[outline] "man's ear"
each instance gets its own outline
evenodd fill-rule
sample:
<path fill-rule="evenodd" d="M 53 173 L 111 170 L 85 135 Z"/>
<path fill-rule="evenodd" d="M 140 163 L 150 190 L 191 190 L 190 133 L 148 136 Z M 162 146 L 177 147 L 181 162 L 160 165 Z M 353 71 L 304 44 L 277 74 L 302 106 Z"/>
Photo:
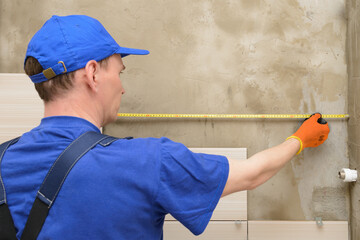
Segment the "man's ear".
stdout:
<path fill-rule="evenodd" d="M 88 61 L 85 67 L 86 81 L 87 84 L 92 91 L 97 92 L 98 86 L 97 76 L 99 72 L 100 68 L 100 66 L 98 62 L 94 60 L 89 60 L 91 61 Z"/>

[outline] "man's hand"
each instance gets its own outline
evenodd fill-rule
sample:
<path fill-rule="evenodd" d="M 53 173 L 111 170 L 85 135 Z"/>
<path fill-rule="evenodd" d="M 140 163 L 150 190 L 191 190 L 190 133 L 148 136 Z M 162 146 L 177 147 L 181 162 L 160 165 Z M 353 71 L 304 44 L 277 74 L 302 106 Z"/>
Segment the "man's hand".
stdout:
<path fill-rule="evenodd" d="M 293 135 L 286 139 L 293 138 L 299 140 L 301 145 L 299 150 L 297 154 L 299 154 L 304 148 L 311 147 L 316 147 L 322 144 L 328 137 L 329 131 L 330 133 L 329 127 L 327 122 L 322 118 L 320 113 L 314 113 L 310 118 L 306 119 L 300 127 Z"/>

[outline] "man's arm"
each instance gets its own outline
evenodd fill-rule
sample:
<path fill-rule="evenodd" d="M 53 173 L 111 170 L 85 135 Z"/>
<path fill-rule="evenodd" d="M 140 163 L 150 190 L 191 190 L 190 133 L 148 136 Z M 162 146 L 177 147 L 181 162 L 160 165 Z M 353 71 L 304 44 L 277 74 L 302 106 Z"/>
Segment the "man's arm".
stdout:
<path fill-rule="evenodd" d="M 300 153 L 304 148 L 311 147 L 316 147 L 323 143 L 327 139 L 329 131 L 328 123 L 321 118 L 321 114 L 318 113 L 313 115 L 303 123 L 297 131 L 283 143 L 274 147 L 267 149 L 256 154 L 244 161 L 239 161 L 228 159 L 229 163 L 229 174 L 227 182 L 222 195 L 225 196 L 231 193 L 244 190 L 251 190 L 264 183 L 277 173 L 280 169 L 298 153 Z"/>
<path fill-rule="evenodd" d="M 253 189 L 262 184 L 268 180 L 273 176 L 299 151 L 300 147 L 300 142 L 295 139 L 288 139 L 280 145 L 267 149 L 256 154 L 244 161 L 240 161 L 231 159 L 228 159 L 229 163 L 229 174 L 227 182 L 222 195 L 223 196 L 227 195 L 234 192 L 245 190 L 249 190 Z"/>

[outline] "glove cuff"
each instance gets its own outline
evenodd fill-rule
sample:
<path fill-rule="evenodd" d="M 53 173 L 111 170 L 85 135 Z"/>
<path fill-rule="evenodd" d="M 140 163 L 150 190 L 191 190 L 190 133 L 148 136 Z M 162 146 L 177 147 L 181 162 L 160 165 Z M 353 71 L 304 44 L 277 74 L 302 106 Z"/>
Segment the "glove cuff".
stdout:
<path fill-rule="evenodd" d="M 300 143 L 300 148 L 298 152 L 297 151 L 296 155 L 300 154 L 300 153 L 303 149 L 303 143 L 301 139 L 298 137 L 293 135 L 289 137 L 285 140 L 291 139 L 289 138 L 294 138 L 298 140 Z"/>

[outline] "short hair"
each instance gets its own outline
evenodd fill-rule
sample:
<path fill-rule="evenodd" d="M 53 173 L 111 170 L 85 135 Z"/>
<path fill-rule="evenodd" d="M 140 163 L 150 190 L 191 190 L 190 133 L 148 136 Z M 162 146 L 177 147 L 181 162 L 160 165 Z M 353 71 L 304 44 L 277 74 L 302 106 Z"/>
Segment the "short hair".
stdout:
<path fill-rule="evenodd" d="M 65 93 L 73 87 L 73 81 L 76 71 L 71 72 L 59 75 L 49 80 L 39 83 L 35 83 L 35 88 L 39 95 L 41 99 L 45 102 L 49 102 L 54 100 L 58 97 Z M 30 56 L 26 59 L 24 68 L 26 75 L 31 76 L 40 73 L 44 70 L 40 63 L 35 58 Z M 110 56 L 100 61 L 99 60 L 100 67 L 107 68 L 108 59 L 112 56 Z"/>

